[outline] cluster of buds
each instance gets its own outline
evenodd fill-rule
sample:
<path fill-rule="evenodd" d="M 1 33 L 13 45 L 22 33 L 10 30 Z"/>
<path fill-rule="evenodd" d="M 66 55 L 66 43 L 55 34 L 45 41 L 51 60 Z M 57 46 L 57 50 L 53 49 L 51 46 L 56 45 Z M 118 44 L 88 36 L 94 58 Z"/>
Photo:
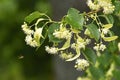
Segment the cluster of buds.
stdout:
<path fill-rule="evenodd" d="M 98 11 L 101 7 L 103 10 L 104 15 L 105 14 L 109 14 L 113 13 L 113 12 L 115 8 L 114 4 L 113 6 L 111 0 L 95 0 L 93 3 L 92 0 L 88 0 L 87 3 L 87 4 L 90 8 L 92 10 L 97 10 Z"/>
<path fill-rule="evenodd" d="M 102 44 L 96 44 L 96 46 L 92 47 L 95 49 L 93 50 L 100 51 L 104 51 L 106 49 L 106 45 Z"/>
<path fill-rule="evenodd" d="M 59 30 L 54 30 L 56 31 L 52 34 L 57 38 L 62 39 L 66 39 L 71 38 L 71 32 L 70 31 L 65 28 L 67 27 L 64 27 L 61 23 L 60 28 Z"/>
<path fill-rule="evenodd" d="M 57 54 L 58 52 L 58 48 L 46 46 L 45 45 L 45 49 L 48 53 L 53 54 Z"/>
<path fill-rule="evenodd" d="M 81 70 L 85 70 L 85 68 L 89 66 L 89 62 L 87 60 L 83 59 L 77 59 L 76 62 L 75 68 L 78 70 L 83 71 Z"/>
<path fill-rule="evenodd" d="M 28 24 L 24 22 L 23 26 L 22 24 L 22 29 L 23 31 L 26 35 L 25 41 L 27 45 L 30 45 L 32 47 L 39 47 L 40 45 L 40 38 L 45 38 L 42 36 L 42 32 L 43 28 L 37 28 L 36 26 L 35 30 L 31 30 L 31 28 L 27 25 Z"/>

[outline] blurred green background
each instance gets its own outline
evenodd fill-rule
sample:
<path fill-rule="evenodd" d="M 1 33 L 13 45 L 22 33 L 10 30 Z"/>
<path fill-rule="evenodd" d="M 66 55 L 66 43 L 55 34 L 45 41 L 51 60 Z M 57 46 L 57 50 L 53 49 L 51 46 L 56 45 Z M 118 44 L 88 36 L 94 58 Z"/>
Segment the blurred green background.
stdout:
<path fill-rule="evenodd" d="M 21 24 L 22 26 L 25 16 L 26 16 L 32 12 L 38 10 L 36 11 L 44 12 L 51 16 L 52 12 L 51 6 L 49 2 L 50 1 L 44 0 L 0 0 L 0 80 L 53 80 L 53 72 L 52 68 L 53 68 L 51 60 L 51 56 L 44 51 L 44 47 L 40 49 L 37 51 L 35 51 L 35 49 L 28 46 L 26 44 L 24 40 L 25 35 L 24 34 L 21 29 Z"/>

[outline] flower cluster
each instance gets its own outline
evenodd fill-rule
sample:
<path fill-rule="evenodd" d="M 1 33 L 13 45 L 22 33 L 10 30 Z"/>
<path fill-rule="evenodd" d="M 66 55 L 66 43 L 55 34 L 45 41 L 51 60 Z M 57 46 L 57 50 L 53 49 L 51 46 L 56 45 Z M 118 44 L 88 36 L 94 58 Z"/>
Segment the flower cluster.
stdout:
<path fill-rule="evenodd" d="M 30 35 L 34 33 L 34 31 L 29 28 L 31 27 L 28 27 L 27 23 L 23 22 L 25 23 L 21 26 L 22 28 L 22 29 L 26 35 Z"/>
<path fill-rule="evenodd" d="M 96 4 L 93 3 L 92 0 L 88 0 L 87 3 L 87 5 L 91 8 L 89 9 L 95 10 L 99 10 L 100 8 L 100 6 Z"/>
<path fill-rule="evenodd" d="M 111 17 L 107 17 L 110 15 L 106 15 L 106 14 L 110 14 L 114 12 L 115 7 L 112 3 L 111 0 L 88 0 L 87 3 L 87 4 L 90 8 L 93 11 L 86 13 L 80 13 L 77 9 L 71 8 L 68 12 L 66 16 L 64 16 L 60 22 L 53 21 L 46 15 L 41 14 L 38 12 L 36 12 L 28 16 L 27 19 L 26 19 L 29 24 L 25 23 L 22 25 L 22 29 L 26 35 L 25 42 L 26 40 L 27 45 L 29 45 L 33 47 L 38 47 L 44 42 L 47 37 L 49 38 L 49 42 L 51 42 L 53 43 L 52 47 L 48 46 L 45 46 L 45 50 L 50 54 L 58 54 L 61 58 L 66 60 L 67 61 L 71 61 L 76 60 L 75 68 L 80 71 L 83 70 L 90 65 L 88 61 L 84 59 L 81 59 L 81 53 L 87 60 L 87 58 L 91 60 L 92 60 L 91 53 L 94 59 L 94 53 L 96 50 L 97 56 L 100 56 L 102 51 L 105 51 L 106 47 L 106 46 L 104 43 L 108 42 L 113 41 L 118 38 L 118 36 L 114 36 L 113 32 L 110 30 L 113 26 L 114 20 L 111 20 L 112 15 L 109 16 Z M 31 20 L 30 16 L 36 16 L 35 19 Z M 97 13 L 102 10 L 103 12 L 104 13 L 97 14 Z M 105 19 L 107 21 L 105 22 L 101 21 L 101 19 Z M 118 47 L 120 51 L 120 44 L 118 44 Z M 95 44 L 93 45 L 89 44 L 94 42 Z M 89 62 L 93 63 L 96 61 L 91 61 Z M 38 17 L 36 15 L 37 13 Z M 37 20 L 36 22 L 34 21 Z M 32 26 L 27 26 L 30 25 Z M 39 28 L 37 27 L 40 26 Z"/>
<path fill-rule="evenodd" d="M 94 50 L 99 51 L 104 51 L 106 49 L 106 45 L 105 45 L 101 43 L 102 44 L 95 44 L 97 45 L 93 47 Z"/>
<path fill-rule="evenodd" d="M 58 30 L 54 30 L 56 31 L 52 34 L 57 38 L 62 39 L 67 39 L 71 37 L 71 32 L 70 31 L 65 28 L 67 27 L 63 27 L 62 23 L 60 26 L 60 29 Z"/>
<path fill-rule="evenodd" d="M 76 69 L 82 71 L 80 70 L 85 70 L 85 68 L 89 66 L 89 62 L 87 60 L 83 59 L 77 59 L 75 67 Z"/>
<path fill-rule="evenodd" d="M 61 52 L 60 56 L 61 58 L 66 60 L 69 59 L 73 57 L 73 55 L 74 54 L 70 53 Z"/>
<path fill-rule="evenodd" d="M 32 47 L 39 47 L 40 43 L 39 41 L 42 36 L 43 39 L 42 32 L 43 28 L 38 28 L 36 27 L 34 32 L 34 30 L 30 30 L 32 29 L 27 25 L 28 24 L 24 22 L 23 26 L 22 24 L 22 29 L 26 35 L 25 41 L 27 45 L 30 45 Z"/>
<path fill-rule="evenodd" d="M 102 37 L 104 41 L 112 41 L 118 38 L 118 36 L 112 36 L 108 37 L 108 33 L 110 35 L 111 34 L 110 29 L 111 27 L 112 29 L 113 24 L 104 24 L 106 25 L 102 25 L 101 34 L 101 39 Z"/>
<path fill-rule="evenodd" d="M 91 42 L 91 40 L 89 39 L 83 40 L 85 39 L 82 39 L 79 35 L 79 37 L 76 41 L 76 43 L 71 44 L 71 48 L 76 49 L 76 48 L 81 49 L 85 49 L 85 46 Z"/>
<path fill-rule="evenodd" d="M 102 32 L 104 35 L 109 34 L 107 33 L 111 30 L 108 29 L 112 28 L 113 24 L 106 24 L 101 27 L 103 27 Z"/>
<path fill-rule="evenodd" d="M 58 52 L 58 48 L 46 46 L 45 45 L 45 49 L 48 53 L 53 54 L 57 54 Z"/>
<path fill-rule="evenodd" d="M 115 8 L 114 4 L 113 6 L 111 0 L 99 0 L 92 2 L 92 0 L 88 0 L 87 3 L 87 4 L 90 8 L 92 10 L 99 10 L 101 7 L 103 10 L 104 15 L 105 14 L 109 14 L 113 13 L 113 12 Z"/>

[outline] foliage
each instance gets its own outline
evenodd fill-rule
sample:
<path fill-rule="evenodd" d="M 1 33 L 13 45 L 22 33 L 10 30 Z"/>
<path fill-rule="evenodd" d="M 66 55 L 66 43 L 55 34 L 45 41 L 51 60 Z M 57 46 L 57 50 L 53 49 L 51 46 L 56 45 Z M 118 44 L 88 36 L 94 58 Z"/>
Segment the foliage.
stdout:
<path fill-rule="evenodd" d="M 45 39 L 49 37 L 49 42 L 52 42 L 53 44 L 51 47 L 47 46 L 45 47 L 47 52 L 51 54 L 58 54 L 59 56 L 67 61 L 71 61 L 76 60 L 75 68 L 80 71 L 86 69 L 86 75 L 83 77 L 78 78 L 78 80 L 111 80 L 113 79 L 118 80 L 120 79 L 118 75 L 120 71 L 119 68 L 119 61 L 118 61 L 120 57 L 119 54 L 120 45 L 117 40 L 119 37 L 115 35 L 113 31 L 114 27 L 119 26 L 120 16 L 120 11 L 118 7 L 120 6 L 120 1 L 118 0 L 87 0 L 87 4 L 90 9 L 90 12 L 86 12 L 82 13 L 76 9 L 72 8 L 69 9 L 67 14 L 60 20 L 62 21 L 54 21 L 49 17 L 46 14 L 38 12 L 34 12 L 29 15 L 25 18 L 25 21 L 22 27 L 23 30 L 26 35 L 25 42 L 26 40 L 27 45 L 38 48 L 43 44 Z M 81 59 L 81 55 L 84 55 L 85 59 Z M 116 17 L 118 17 L 118 21 L 116 21 Z M 62 46 L 59 44 L 63 43 L 63 45 Z M 46 36 L 43 34 L 46 33 Z M 46 29 L 44 32 L 44 28 Z M 42 43 L 41 41 L 42 38 Z"/>
<path fill-rule="evenodd" d="M 24 35 L 21 31 L 21 25 L 24 19 L 24 17 L 28 15 L 31 11 L 38 10 L 37 8 L 44 6 L 44 8 L 43 10 L 39 10 L 42 12 L 42 11 L 49 15 L 51 15 L 51 9 L 47 7 L 50 7 L 45 5 L 50 4 L 48 0 L 30 0 L 29 2 L 25 0 L 0 0 L 0 80 L 38 80 L 40 79 L 45 80 L 53 80 L 52 72 L 51 67 L 51 57 L 48 55 L 44 53 L 46 53 L 44 49 L 42 47 L 40 52 L 40 50 L 39 50 L 35 52 L 34 53 L 35 49 L 29 47 L 26 47 L 23 38 L 24 40 Z M 41 4 L 39 3 L 45 3 L 42 5 L 36 6 L 37 4 Z M 46 9 L 49 11 L 47 13 L 44 9 Z M 43 63 L 43 61 L 45 58 L 45 63 Z M 41 55 L 36 54 L 38 53 L 41 53 Z M 46 59 L 47 57 L 47 61 Z M 42 71 L 41 69 L 42 67 Z M 47 44 L 47 41 L 46 42 Z"/>

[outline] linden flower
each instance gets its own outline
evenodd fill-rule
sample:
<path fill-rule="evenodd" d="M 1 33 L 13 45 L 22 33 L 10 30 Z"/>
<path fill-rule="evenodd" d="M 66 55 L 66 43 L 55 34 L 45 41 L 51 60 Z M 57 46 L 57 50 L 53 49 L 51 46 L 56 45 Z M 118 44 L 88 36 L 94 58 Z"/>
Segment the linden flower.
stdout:
<path fill-rule="evenodd" d="M 27 35 L 25 39 L 26 44 L 31 46 L 32 47 L 37 47 L 41 44 L 40 43 L 39 41 L 42 36 L 43 38 L 42 33 L 42 29 L 44 28 L 36 28 L 35 32 L 34 32 L 31 34 L 32 33 L 28 34 Z M 34 37 L 31 36 L 35 35 L 34 36 Z"/>
<path fill-rule="evenodd" d="M 76 44 L 74 42 L 72 45 L 71 43 L 71 48 L 74 49 L 76 49 Z"/>
<path fill-rule="evenodd" d="M 89 39 L 86 40 L 88 41 L 84 42 L 85 41 L 81 38 L 77 39 L 77 42 L 72 44 L 71 43 L 71 48 L 76 49 L 77 48 L 81 49 L 85 49 L 85 45 L 89 43 Z"/>
<path fill-rule="evenodd" d="M 54 30 L 56 31 L 52 34 L 56 37 L 62 39 L 64 38 L 67 39 L 71 37 L 71 32 L 68 31 L 70 30 L 68 30 L 64 27 L 60 26 L 60 30 Z"/>
<path fill-rule="evenodd" d="M 109 31 L 109 29 L 105 28 L 101 30 L 103 31 L 102 32 L 105 34 L 107 34 Z"/>
<path fill-rule="evenodd" d="M 113 13 L 115 6 L 113 5 L 112 4 L 110 0 L 98 0 L 98 4 L 103 8 L 103 13 L 108 14 L 109 14 Z"/>
<path fill-rule="evenodd" d="M 86 41 L 85 43 L 84 40 L 81 38 L 82 39 L 78 38 L 77 41 L 77 42 L 76 46 L 80 49 L 84 48 L 83 49 L 85 48 Z"/>
<path fill-rule="evenodd" d="M 58 48 L 53 47 L 45 46 L 45 50 L 49 53 L 52 54 L 56 54 L 58 50 Z"/>
<path fill-rule="evenodd" d="M 27 45 L 30 45 L 32 47 L 38 47 L 40 45 L 40 41 L 39 43 L 41 37 L 43 37 L 42 34 L 42 32 L 43 28 L 37 28 L 36 26 L 35 31 L 30 29 L 31 28 L 27 25 L 28 24 L 24 22 L 23 26 L 22 24 L 22 29 L 26 35 L 25 41 Z"/>
<path fill-rule="evenodd" d="M 73 57 L 73 54 L 71 53 L 61 53 L 60 56 L 62 59 L 69 59 Z"/>
<path fill-rule="evenodd" d="M 39 46 L 37 42 L 34 40 L 33 39 L 31 35 L 27 35 L 25 39 L 26 44 L 32 46 L 30 47 L 34 47 Z"/>
<path fill-rule="evenodd" d="M 27 44 L 31 44 L 31 43 L 33 39 L 31 35 L 27 35 L 25 39 L 25 40 Z"/>
<path fill-rule="evenodd" d="M 100 8 L 100 6 L 96 4 L 93 3 L 92 0 L 88 0 L 87 3 L 87 5 L 91 8 L 89 9 L 95 10 L 99 10 Z"/>
<path fill-rule="evenodd" d="M 92 48 L 95 49 L 93 50 L 99 51 L 99 44 L 98 44 Z"/>
<path fill-rule="evenodd" d="M 102 8 L 105 9 L 102 11 L 106 14 L 110 14 L 113 13 L 115 6 L 111 6 L 113 5 Z"/>
<path fill-rule="evenodd" d="M 100 46 L 100 50 L 103 51 L 106 49 L 106 45 L 102 44 Z"/>
<path fill-rule="evenodd" d="M 87 60 L 83 59 L 77 59 L 75 67 L 77 70 L 85 70 L 85 68 L 89 66 L 89 62 Z"/>
<path fill-rule="evenodd" d="M 42 37 L 42 32 L 43 28 L 36 28 L 35 32 L 34 33 L 34 38 L 39 40 L 41 36 L 42 38 L 43 36 Z"/>
<path fill-rule="evenodd" d="M 84 50 L 85 46 L 85 43 L 79 42 L 79 44 L 77 44 L 78 48 L 82 49 L 83 48 Z"/>
<path fill-rule="evenodd" d="M 95 50 L 98 51 L 100 50 L 103 51 L 106 49 L 106 45 L 102 44 L 98 44 L 92 48 Z"/>
<path fill-rule="evenodd" d="M 34 33 L 34 31 L 29 28 L 25 22 L 23 22 L 25 23 L 21 26 L 23 31 L 24 31 L 25 34 L 29 35 Z"/>
<path fill-rule="evenodd" d="M 109 3 L 110 5 L 110 1 L 104 0 L 98 0 L 98 4 L 102 7 L 104 7 L 108 6 Z"/>
<path fill-rule="evenodd" d="M 113 6 L 111 0 L 97 0 L 97 3 L 93 2 L 91 1 L 93 0 L 88 0 L 87 3 L 88 7 L 89 6 L 91 10 L 99 10 L 101 7 L 103 10 L 104 15 L 105 14 L 109 14 L 113 13 L 113 12 L 115 8 L 114 4 Z"/>
<path fill-rule="evenodd" d="M 85 42 L 86 44 L 90 44 L 91 40 L 92 39 L 86 39 Z"/>

